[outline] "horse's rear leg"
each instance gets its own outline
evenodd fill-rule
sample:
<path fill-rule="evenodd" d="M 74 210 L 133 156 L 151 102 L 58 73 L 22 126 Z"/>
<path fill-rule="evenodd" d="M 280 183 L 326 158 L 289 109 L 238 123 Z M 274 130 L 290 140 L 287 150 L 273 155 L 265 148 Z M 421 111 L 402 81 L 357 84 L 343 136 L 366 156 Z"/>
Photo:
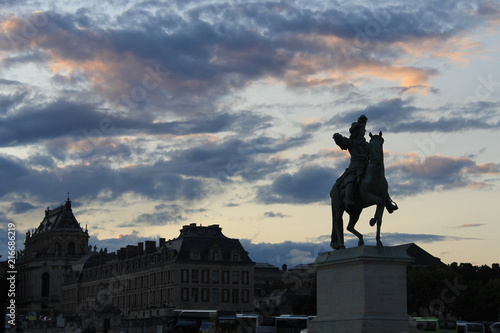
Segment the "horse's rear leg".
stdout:
<path fill-rule="evenodd" d="M 348 225 L 346 229 L 358 237 L 358 246 L 360 246 L 364 245 L 364 242 L 363 235 L 356 230 L 355 227 L 356 224 L 359 219 L 360 214 L 362 210 L 355 210 L 357 211 L 353 211 L 349 212 L 350 217 Z"/>
<path fill-rule="evenodd" d="M 345 248 L 344 243 L 343 220 L 342 218 L 343 212 L 338 206 L 336 210 L 335 207 L 334 199 L 332 198 L 331 202 L 332 218 L 332 228 L 331 241 L 330 246 L 334 249 L 340 249 Z"/>
<path fill-rule="evenodd" d="M 380 239 L 380 231 L 382 222 L 381 220 L 377 222 L 376 240 L 377 247 L 378 246 L 383 246 L 383 245 Z"/>

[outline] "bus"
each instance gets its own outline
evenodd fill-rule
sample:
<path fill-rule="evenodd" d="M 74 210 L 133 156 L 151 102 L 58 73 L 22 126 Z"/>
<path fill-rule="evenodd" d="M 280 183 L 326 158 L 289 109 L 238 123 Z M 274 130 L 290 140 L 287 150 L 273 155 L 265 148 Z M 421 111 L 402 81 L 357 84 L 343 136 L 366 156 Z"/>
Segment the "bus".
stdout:
<path fill-rule="evenodd" d="M 275 321 L 275 317 L 264 317 L 258 314 L 237 314 L 238 333 L 276 333 Z"/>
<path fill-rule="evenodd" d="M 300 333 L 303 329 L 308 329 L 309 323 L 310 318 L 305 315 L 282 315 L 277 317 L 276 318 L 276 333 Z"/>
<path fill-rule="evenodd" d="M 457 324 L 457 332 L 460 333 L 471 333 L 469 332 L 478 333 L 485 333 L 485 329 L 483 324 L 477 323 L 472 323 L 463 321 L 459 321 Z"/>
<path fill-rule="evenodd" d="M 235 332 L 237 326 L 236 313 L 233 311 L 209 310 L 174 310 L 174 332 L 193 333 Z"/>
<path fill-rule="evenodd" d="M 450 320 L 440 319 L 433 317 L 415 317 L 418 332 L 425 332 L 448 333 L 457 333 L 457 320 Z"/>

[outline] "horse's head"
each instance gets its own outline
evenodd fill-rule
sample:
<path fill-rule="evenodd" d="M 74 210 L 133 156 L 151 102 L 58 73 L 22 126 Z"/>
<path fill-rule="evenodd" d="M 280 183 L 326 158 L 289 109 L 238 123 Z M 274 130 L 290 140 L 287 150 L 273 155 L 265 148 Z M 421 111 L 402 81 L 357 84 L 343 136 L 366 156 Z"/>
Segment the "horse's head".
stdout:
<path fill-rule="evenodd" d="M 377 140 L 380 141 L 380 144 L 383 144 L 384 140 L 382 136 L 382 132 L 380 131 L 379 130 L 379 134 L 373 135 L 370 131 L 369 133 L 370 139 L 371 137 L 370 144 L 373 140 Z"/>
<path fill-rule="evenodd" d="M 371 139 L 370 140 L 370 160 L 375 161 L 383 161 L 383 149 L 382 147 L 384 142 L 384 138 L 382 136 L 382 132 L 380 131 L 378 135 L 373 135 L 370 131 L 369 135 Z"/>

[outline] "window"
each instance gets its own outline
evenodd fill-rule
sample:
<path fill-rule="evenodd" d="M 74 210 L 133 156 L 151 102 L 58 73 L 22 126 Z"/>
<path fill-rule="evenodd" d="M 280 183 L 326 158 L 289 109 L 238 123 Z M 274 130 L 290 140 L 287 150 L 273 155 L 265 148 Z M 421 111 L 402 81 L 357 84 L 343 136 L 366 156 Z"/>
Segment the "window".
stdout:
<path fill-rule="evenodd" d="M 194 283 L 198 283 L 199 281 L 199 271 L 197 269 L 193 269 L 191 273 L 192 273 L 191 279 L 192 278 L 191 282 Z"/>
<path fill-rule="evenodd" d="M 229 303 L 229 289 L 222 289 L 222 302 L 225 303 Z"/>
<path fill-rule="evenodd" d="M 221 261 L 222 259 L 222 253 L 221 249 L 217 248 L 212 248 L 210 251 L 210 259 L 214 261 Z"/>
<path fill-rule="evenodd" d="M 242 284 L 246 284 L 245 285 L 249 284 L 249 272 L 247 271 L 242 271 Z"/>
<path fill-rule="evenodd" d="M 192 302 L 198 302 L 198 288 L 192 288 L 191 291 L 191 298 Z"/>
<path fill-rule="evenodd" d="M 42 285 L 41 296 L 44 297 L 49 297 L 50 293 L 50 276 L 48 272 L 46 272 L 42 274 Z"/>
<path fill-rule="evenodd" d="M 73 242 L 69 242 L 67 247 L 67 251 L 69 255 L 74 255 L 75 253 L 75 243 Z"/>
<path fill-rule="evenodd" d="M 202 283 L 209 283 L 209 270 L 202 270 L 201 274 L 202 274 L 201 280 L 202 278 Z"/>
<path fill-rule="evenodd" d="M 237 289 L 232 289 L 232 302 L 233 304 L 237 304 L 239 301 L 239 290 Z"/>
<path fill-rule="evenodd" d="M 212 302 L 216 304 L 218 304 L 220 301 L 220 292 L 218 288 L 213 288 L 212 291 Z"/>
<path fill-rule="evenodd" d="M 58 242 L 56 242 L 54 248 L 55 246 L 55 254 L 59 256 L 61 255 L 61 244 Z"/>
<path fill-rule="evenodd" d="M 222 283 L 224 284 L 228 284 L 229 282 L 229 271 L 222 271 Z"/>
<path fill-rule="evenodd" d="M 249 290 L 245 290 L 247 289 L 243 290 L 242 291 L 242 302 L 245 303 L 249 303 Z"/>
<path fill-rule="evenodd" d="M 239 271 L 233 271 L 232 270 L 231 275 L 232 284 L 238 284 L 239 282 Z"/>
<path fill-rule="evenodd" d="M 190 260 L 200 260 L 201 258 L 200 251 L 197 249 L 192 249 L 190 252 Z"/>
<path fill-rule="evenodd" d="M 213 270 L 212 273 L 212 283 L 219 283 L 219 270 Z"/>
<path fill-rule="evenodd" d="M 209 289 L 207 288 L 202 288 L 201 291 L 201 301 L 204 302 L 209 302 Z"/>
<path fill-rule="evenodd" d="M 189 288 L 181 288 L 181 301 L 189 301 Z"/>
<path fill-rule="evenodd" d="M 181 272 L 181 283 L 189 283 L 189 270 L 185 269 L 182 269 Z"/>
<path fill-rule="evenodd" d="M 231 252 L 231 261 L 236 262 L 240 262 L 241 260 L 241 256 L 239 251 L 237 250 Z"/>

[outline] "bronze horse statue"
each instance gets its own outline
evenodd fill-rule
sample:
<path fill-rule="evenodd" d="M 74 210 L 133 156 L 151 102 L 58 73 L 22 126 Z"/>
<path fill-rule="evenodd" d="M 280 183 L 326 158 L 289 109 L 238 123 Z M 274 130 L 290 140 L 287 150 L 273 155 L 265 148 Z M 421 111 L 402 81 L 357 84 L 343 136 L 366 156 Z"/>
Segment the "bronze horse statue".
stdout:
<path fill-rule="evenodd" d="M 342 185 L 342 181 L 337 181 L 330 192 L 332 215 L 332 233 L 330 246 L 334 249 L 340 249 L 345 248 L 344 242 L 343 223 L 342 215 L 346 210 L 349 215 L 349 222 L 346 229 L 358 237 L 358 246 L 364 245 L 363 235 L 356 230 L 355 226 L 363 209 L 376 204 L 376 210 L 374 216 L 370 221 L 371 226 L 377 225 L 376 238 L 377 246 L 383 245 L 380 239 L 380 230 L 382 222 L 382 216 L 388 200 L 391 200 L 388 194 L 388 184 L 385 176 L 383 156 L 383 144 L 382 131 L 377 135 L 370 134 L 370 145 L 369 156 L 365 171 L 361 179 L 354 192 L 354 205 L 350 206 L 346 206 L 345 201 L 345 190 Z"/>

